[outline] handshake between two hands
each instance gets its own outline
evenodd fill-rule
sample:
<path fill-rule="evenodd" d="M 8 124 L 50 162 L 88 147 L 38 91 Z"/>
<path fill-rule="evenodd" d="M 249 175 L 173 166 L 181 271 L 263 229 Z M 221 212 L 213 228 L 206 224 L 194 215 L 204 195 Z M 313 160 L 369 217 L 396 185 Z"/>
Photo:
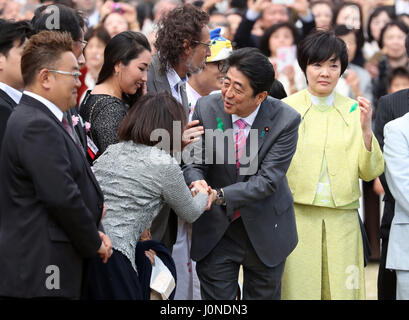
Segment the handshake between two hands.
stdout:
<path fill-rule="evenodd" d="M 205 210 L 207 211 L 210 210 L 211 206 L 217 198 L 217 191 L 209 186 L 205 180 L 198 180 L 192 182 L 189 187 L 192 195 L 193 197 L 195 196 L 200 192 L 204 193 L 204 194 L 208 195 L 208 202 Z"/>

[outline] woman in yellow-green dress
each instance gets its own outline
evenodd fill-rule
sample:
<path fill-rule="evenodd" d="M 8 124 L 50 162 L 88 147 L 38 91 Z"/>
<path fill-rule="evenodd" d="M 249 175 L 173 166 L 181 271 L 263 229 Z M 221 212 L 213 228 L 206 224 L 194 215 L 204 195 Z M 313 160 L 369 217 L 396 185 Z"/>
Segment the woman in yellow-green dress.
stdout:
<path fill-rule="evenodd" d="M 297 149 L 287 173 L 288 181 L 293 195 L 299 241 L 296 248 L 287 259 L 282 282 L 282 299 L 365 299 L 364 259 L 362 238 L 358 214 L 360 193 L 359 178 L 370 182 L 384 171 L 384 162 L 378 142 L 372 132 L 372 110 L 369 100 L 358 96 L 357 101 L 341 95 L 333 90 L 348 64 L 348 56 L 346 44 L 332 33 L 325 31 L 318 31 L 304 38 L 298 48 L 298 62 L 306 77 L 308 88 L 282 100 L 301 113 L 302 120 L 300 125 Z"/>

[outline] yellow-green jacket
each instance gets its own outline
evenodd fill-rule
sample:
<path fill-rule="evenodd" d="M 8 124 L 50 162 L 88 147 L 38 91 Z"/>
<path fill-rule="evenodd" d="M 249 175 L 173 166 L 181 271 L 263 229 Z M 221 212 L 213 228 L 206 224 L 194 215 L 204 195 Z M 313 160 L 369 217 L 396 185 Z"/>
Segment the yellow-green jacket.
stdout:
<path fill-rule="evenodd" d="M 294 198 L 294 203 L 307 204 L 312 204 L 315 197 L 321 170 L 323 157 L 325 152 L 333 200 L 336 207 L 348 205 L 360 198 L 359 178 L 368 181 L 372 180 L 384 172 L 384 160 L 377 140 L 373 134 L 371 153 L 366 149 L 363 139 L 360 118 L 360 110 L 358 106 L 352 113 L 351 108 L 357 101 L 336 93 L 334 99 L 334 109 L 328 116 L 328 135 L 323 134 L 322 125 L 314 116 L 315 112 L 309 112 L 312 104 L 308 93 L 305 89 L 282 100 L 299 112 L 302 119 L 299 128 L 299 137 L 296 151 L 287 173 L 288 182 Z"/>

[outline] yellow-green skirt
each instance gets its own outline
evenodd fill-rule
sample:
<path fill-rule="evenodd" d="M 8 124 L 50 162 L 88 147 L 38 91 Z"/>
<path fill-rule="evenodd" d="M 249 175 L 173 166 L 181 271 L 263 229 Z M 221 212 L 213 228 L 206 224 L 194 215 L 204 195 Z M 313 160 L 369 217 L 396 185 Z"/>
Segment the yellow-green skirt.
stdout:
<path fill-rule="evenodd" d="M 322 299 L 345 300 L 365 299 L 364 256 L 362 238 L 358 217 L 358 213 L 356 209 L 345 210 L 315 206 L 294 204 L 299 243 L 295 249 L 286 260 L 282 283 L 282 300 L 318 300 Z"/>

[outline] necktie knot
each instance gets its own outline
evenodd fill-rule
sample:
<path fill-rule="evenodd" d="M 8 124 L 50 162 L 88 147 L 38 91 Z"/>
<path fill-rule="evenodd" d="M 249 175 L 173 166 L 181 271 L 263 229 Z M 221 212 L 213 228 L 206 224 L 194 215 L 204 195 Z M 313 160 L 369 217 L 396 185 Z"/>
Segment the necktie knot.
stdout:
<path fill-rule="evenodd" d="M 236 119 L 236 123 L 240 129 L 243 129 L 248 125 L 246 121 L 242 119 L 238 119 L 237 121 Z"/>

